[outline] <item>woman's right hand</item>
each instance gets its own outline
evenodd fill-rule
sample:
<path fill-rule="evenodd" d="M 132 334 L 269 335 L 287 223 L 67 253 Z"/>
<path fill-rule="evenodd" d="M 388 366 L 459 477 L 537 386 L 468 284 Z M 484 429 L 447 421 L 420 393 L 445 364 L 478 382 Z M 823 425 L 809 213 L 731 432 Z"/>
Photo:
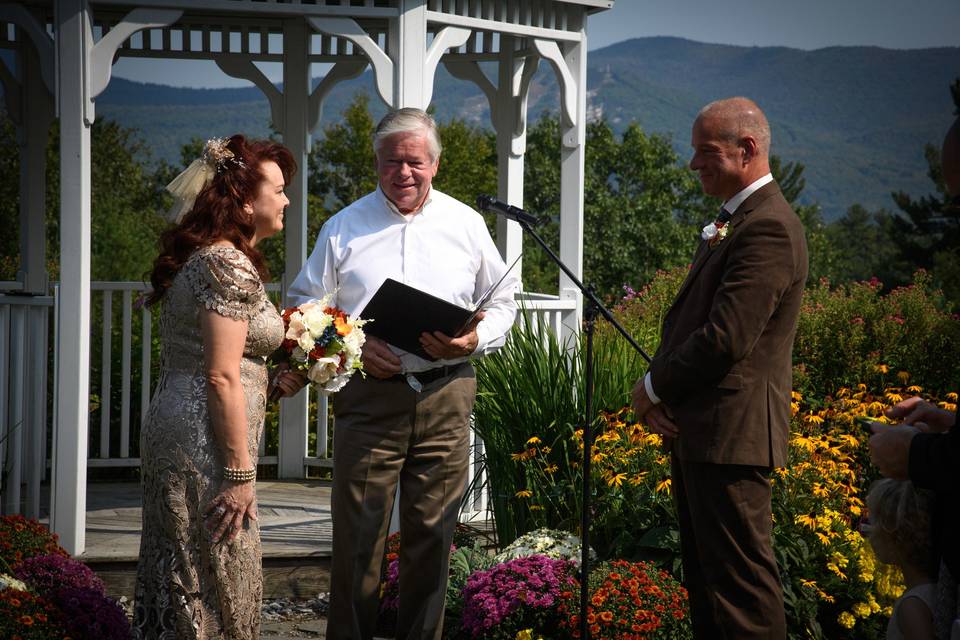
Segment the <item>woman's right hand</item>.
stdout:
<path fill-rule="evenodd" d="M 243 527 L 245 516 L 255 521 L 258 519 L 256 511 L 256 499 L 254 482 L 246 482 L 240 483 L 227 480 L 223 480 L 218 494 L 206 508 L 204 513 L 207 527 L 212 533 L 212 538 L 215 543 L 225 536 L 227 542 L 233 541 Z"/>

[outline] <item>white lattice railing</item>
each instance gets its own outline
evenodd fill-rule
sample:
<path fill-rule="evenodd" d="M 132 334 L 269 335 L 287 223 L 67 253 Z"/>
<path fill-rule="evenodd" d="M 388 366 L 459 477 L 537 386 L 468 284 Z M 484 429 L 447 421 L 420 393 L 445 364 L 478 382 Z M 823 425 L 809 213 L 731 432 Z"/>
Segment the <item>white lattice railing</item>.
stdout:
<path fill-rule="evenodd" d="M 46 470 L 48 422 L 48 405 L 47 382 L 50 365 L 48 344 L 50 311 L 54 308 L 54 296 L 0 295 L 0 497 L 0 513 L 23 513 L 29 517 L 40 517 L 41 486 Z"/>
<path fill-rule="evenodd" d="M 137 302 L 146 289 L 144 283 L 128 282 L 92 282 L 91 367 L 99 375 L 91 376 L 90 446 L 88 452 L 88 467 L 139 467 L 137 435 L 148 408 L 156 373 L 158 346 L 153 313 Z M 47 388 L 48 375 L 53 375 L 53 350 L 48 348 L 48 322 L 55 304 L 55 296 L 0 295 L 0 415 L 4 420 L 4 428 L 0 430 L 0 456 L 7 479 L 3 493 L 2 512 L 39 515 L 40 485 L 46 476 L 47 458 L 46 443 L 51 424 Z M 304 467 L 332 467 L 332 442 L 327 398 L 311 390 L 310 410 L 304 429 L 316 438 L 303 460 Z M 541 294 L 523 294 L 524 321 L 550 327 L 560 336 L 562 317 L 575 309 L 575 302 Z M 474 480 L 482 471 L 483 442 L 471 435 L 470 481 L 476 488 L 466 502 L 461 519 L 470 520 L 485 517 L 487 498 L 482 477 Z M 278 464 L 279 452 L 263 438 L 258 463 L 265 465 Z M 267 290 L 276 300 L 280 298 L 279 284 L 269 284 Z"/>

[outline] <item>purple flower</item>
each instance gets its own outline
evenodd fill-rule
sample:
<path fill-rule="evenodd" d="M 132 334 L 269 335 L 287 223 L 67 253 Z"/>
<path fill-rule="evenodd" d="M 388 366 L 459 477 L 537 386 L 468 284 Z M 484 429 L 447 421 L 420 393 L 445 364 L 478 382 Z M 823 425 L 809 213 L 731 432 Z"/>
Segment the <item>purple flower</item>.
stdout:
<path fill-rule="evenodd" d="M 74 559 L 55 554 L 50 554 L 26 559 L 16 566 L 14 572 L 16 577 L 30 585 L 37 593 L 44 595 L 53 590 L 65 587 L 72 587 L 91 590 L 103 596 L 105 589 L 103 582 L 89 567 Z"/>
<path fill-rule="evenodd" d="M 94 590 L 74 587 L 66 587 L 53 592 L 51 599 L 62 612 L 69 634 L 79 640 L 125 640 L 131 637 L 131 628 L 122 607 L 115 601 Z"/>
<path fill-rule="evenodd" d="M 550 614 L 565 594 L 576 590 L 575 565 L 571 561 L 554 559 L 539 555 L 534 555 L 510 560 L 496 565 L 488 570 L 476 572 L 469 577 L 465 588 L 462 622 L 464 628 L 473 639 L 496 637 L 502 635 L 499 628 L 502 623 L 514 630 L 521 627 L 538 627 L 558 617 Z"/>

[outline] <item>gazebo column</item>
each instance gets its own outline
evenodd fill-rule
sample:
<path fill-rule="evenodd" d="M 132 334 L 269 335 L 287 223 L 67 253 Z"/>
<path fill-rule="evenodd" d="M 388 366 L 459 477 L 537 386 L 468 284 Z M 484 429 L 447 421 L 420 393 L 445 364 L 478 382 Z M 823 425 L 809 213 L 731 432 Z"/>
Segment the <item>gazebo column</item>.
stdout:
<path fill-rule="evenodd" d="M 53 459 L 53 493 L 51 501 L 51 527 L 66 550 L 75 556 L 85 549 L 85 523 L 89 396 L 90 264 L 90 129 L 94 120 L 94 100 L 108 85 L 117 49 L 136 31 L 169 25 L 180 17 L 182 11 L 155 9 L 135 9 L 94 45 L 88 0 L 61 0 L 57 14 L 57 57 L 59 92 L 58 114 L 60 119 L 60 241 L 61 245 L 58 332 L 56 350 L 57 359 Z"/>
<path fill-rule="evenodd" d="M 93 120 L 84 83 L 91 46 L 89 9 L 86 0 L 62 0 L 57 13 L 60 137 L 60 199 L 61 221 L 60 292 L 58 326 L 56 386 L 56 420 L 53 445 L 53 492 L 51 510 L 51 529 L 60 536 L 60 544 L 71 554 L 81 554 L 85 547 L 86 471 L 89 401 L 90 267 L 90 130 Z"/>
<path fill-rule="evenodd" d="M 426 41 L 427 37 L 426 0 L 400 0 L 400 10 L 399 17 L 391 22 L 388 40 L 388 54 L 394 62 L 394 82 L 396 101 L 392 108 L 414 107 L 426 109 L 429 103 L 432 86 L 429 87 L 430 94 L 425 86 Z"/>
<path fill-rule="evenodd" d="M 47 294 L 48 276 L 46 268 L 45 224 L 46 206 L 45 194 L 46 154 L 49 129 L 54 117 L 53 99 L 50 91 L 41 79 L 40 60 L 33 46 L 24 42 L 19 50 L 22 63 L 23 102 L 21 130 L 20 201 L 20 268 L 17 279 L 23 284 L 23 292 L 38 295 Z M 52 41 L 49 54 L 52 59 Z"/>
<path fill-rule="evenodd" d="M 500 57 L 495 105 L 491 103 L 491 112 L 497 137 L 498 177 L 498 199 L 522 209 L 524 201 L 524 156 L 526 147 L 527 99 L 530 81 L 540 62 L 536 57 L 530 58 L 519 56 L 517 50 L 518 41 L 512 36 L 502 35 L 500 42 Z M 522 230 L 518 223 L 501 216 L 497 218 L 496 241 L 501 254 L 508 265 L 518 260 L 513 269 L 518 274 L 522 274 Z"/>
<path fill-rule="evenodd" d="M 579 279 L 583 279 L 583 247 L 582 242 L 584 227 L 583 213 L 586 115 L 586 65 L 587 43 L 584 23 L 581 28 L 579 41 L 565 44 L 563 50 L 553 41 L 534 40 L 534 45 L 537 51 L 554 66 L 560 87 L 561 117 L 560 233 L 559 241 L 560 257 Z M 583 307 L 582 296 L 571 280 L 561 271 L 559 279 L 559 298 L 576 301 L 576 309 L 563 312 L 561 337 L 568 346 L 579 331 Z"/>
<path fill-rule="evenodd" d="M 310 97 L 309 30 L 304 19 L 290 19 L 283 22 L 283 78 L 282 123 L 273 123 L 282 133 L 284 144 L 292 153 L 299 169 L 286 189 L 290 201 L 284 220 L 285 252 L 284 291 L 290 285 L 307 259 L 307 175 L 309 144 L 308 102 Z M 308 392 L 303 392 L 281 402 L 278 458 L 278 478 L 304 478 L 304 461 L 307 451 Z"/>

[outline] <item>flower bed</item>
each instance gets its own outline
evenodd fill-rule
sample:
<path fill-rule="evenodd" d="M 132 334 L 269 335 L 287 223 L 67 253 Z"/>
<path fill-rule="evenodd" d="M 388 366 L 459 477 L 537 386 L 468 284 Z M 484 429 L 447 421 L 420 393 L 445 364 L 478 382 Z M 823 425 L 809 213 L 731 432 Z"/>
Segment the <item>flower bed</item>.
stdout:
<path fill-rule="evenodd" d="M 23 640 L 48 640 L 68 638 L 75 640 L 124 640 L 130 637 L 131 629 L 123 609 L 113 600 L 105 596 L 103 583 L 86 565 L 70 557 L 57 543 L 57 538 L 38 522 L 18 516 L 0 516 L 0 630 L 0 638 L 19 638 Z"/>

